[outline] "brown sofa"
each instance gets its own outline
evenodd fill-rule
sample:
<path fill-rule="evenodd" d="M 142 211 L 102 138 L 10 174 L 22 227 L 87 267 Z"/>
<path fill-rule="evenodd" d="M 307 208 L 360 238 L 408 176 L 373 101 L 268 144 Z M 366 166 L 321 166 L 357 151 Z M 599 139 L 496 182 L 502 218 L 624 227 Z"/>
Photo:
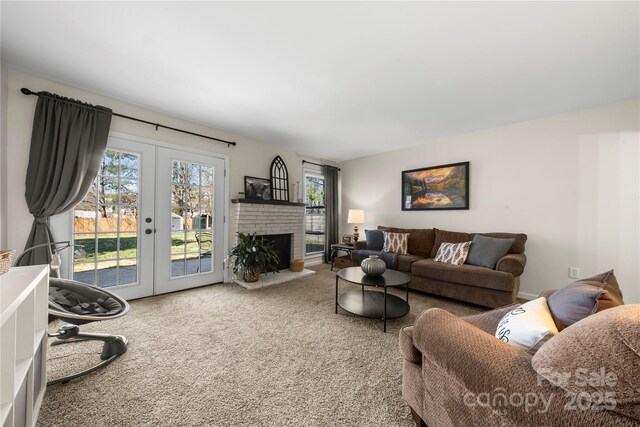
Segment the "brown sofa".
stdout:
<path fill-rule="evenodd" d="M 407 229 L 379 226 L 378 229 L 394 232 L 409 233 L 408 246 L 408 255 L 398 255 L 398 270 L 407 273 L 411 276 L 410 289 L 447 297 L 492 308 L 500 307 L 514 302 L 519 291 L 520 279 L 526 265 L 525 246 L 527 238 L 526 234 L 503 233 L 469 233 L 448 231 L 437 229 Z M 448 242 L 455 243 L 471 241 L 476 234 L 498 238 L 514 238 L 515 241 L 508 253 L 497 262 L 495 269 L 467 264 L 456 266 L 433 261 L 441 243 Z M 352 260 L 357 266 L 359 263 L 358 250 L 367 249 L 365 241 L 358 241 L 352 254 Z"/>
<path fill-rule="evenodd" d="M 423 313 L 413 326 L 404 327 L 400 332 L 399 343 L 403 359 L 402 394 L 418 425 L 435 427 L 454 426 L 640 426 L 640 305 L 624 305 L 592 315 L 568 327 L 544 344 L 535 355 L 515 349 L 494 336 L 497 325 L 504 315 L 518 305 L 515 304 L 480 314 L 461 318 L 441 309 L 430 309 Z M 613 382 L 605 383 L 611 374 L 616 375 Z M 547 291 L 541 296 L 549 296 L 554 291 Z"/>

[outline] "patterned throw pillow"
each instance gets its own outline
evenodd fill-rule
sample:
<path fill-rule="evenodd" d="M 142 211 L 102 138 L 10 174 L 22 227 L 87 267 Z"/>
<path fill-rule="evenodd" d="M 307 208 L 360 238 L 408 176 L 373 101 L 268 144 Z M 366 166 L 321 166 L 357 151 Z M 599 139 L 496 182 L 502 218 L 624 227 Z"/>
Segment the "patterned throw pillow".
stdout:
<path fill-rule="evenodd" d="M 469 242 L 457 243 L 442 243 L 439 248 L 434 261 L 444 263 L 455 265 L 463 265 L 468 255 L 469 250 L 472 242 L 468 241 Z"/>
<path fill-rule="evenodd" d="M 395 253 L 401 255 L 407 255 L 408 253 L 407 249 L 408 245 L 408 241 L 409 233 L 397 233 L 384 231 L 384 244 L 383 251 Z"/>

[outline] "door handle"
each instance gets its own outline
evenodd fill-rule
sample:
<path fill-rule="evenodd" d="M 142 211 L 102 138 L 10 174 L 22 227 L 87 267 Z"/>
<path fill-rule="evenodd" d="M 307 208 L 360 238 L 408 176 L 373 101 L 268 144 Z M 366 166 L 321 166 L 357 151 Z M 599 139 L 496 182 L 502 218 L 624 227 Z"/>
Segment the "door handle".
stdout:
<path fill-rule="evenodd" d="M 153 231 L 150 229 L 146 229 L 145 232 L 147 234 L 151 234 Z"/>
<path fill-rule="evenodd" d="M 145 220 L 146 223 L 151 223 L 152 221 L 153 220 L 149 217 L 148 216 Z"/>

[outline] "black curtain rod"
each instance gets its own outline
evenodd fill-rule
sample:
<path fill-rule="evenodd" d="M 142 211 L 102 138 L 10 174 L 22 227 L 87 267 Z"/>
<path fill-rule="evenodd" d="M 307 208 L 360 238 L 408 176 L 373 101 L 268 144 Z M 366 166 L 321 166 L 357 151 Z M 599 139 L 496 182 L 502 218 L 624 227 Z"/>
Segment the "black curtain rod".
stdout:
<path fill-rule="evenodd" d="M 306 163 L 322 167 L 327 166 L 336 168 L 339 171 L 341 171 L 341 169 L 331 165 L 321 164 L 304 160 L 302 160 L 303 165 L 304 164 Z"/>
<path fill-rule="evenodd" d="M 167 129 L 203 138 L 216 141 L 218 142 L 225 143 L 229 146 L 235 146 L 238 144 L 236 142 L 224 140 L 193 132 L 181 129 L 163 125 L 159 123 L 155 123 L 145 120 L 113 112 L 112 111 L 112 115 L 130 120 L 139 122 L 155 126 L 156 131 L 160 128 Z M 45 93 L 39 92 L 34 92 L 27 88 L 22 88 L 21 91 L 24 95 L 32 95 L 39 96 Z"/>

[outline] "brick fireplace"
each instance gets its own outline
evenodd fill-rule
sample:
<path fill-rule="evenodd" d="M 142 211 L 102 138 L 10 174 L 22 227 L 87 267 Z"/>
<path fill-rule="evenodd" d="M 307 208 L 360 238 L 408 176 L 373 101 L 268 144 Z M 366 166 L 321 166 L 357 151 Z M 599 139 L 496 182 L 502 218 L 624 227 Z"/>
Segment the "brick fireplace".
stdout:
<path fill-rule="evenodd" d="M 287 234 L 291 234 L 291 258 L 304 258 L 304 204 L 279 201 L 272 201 L 241 199 L 233 199 L 235 223 L 232 240 L 234 246 L 237 242 L 236 232 L 257 233 L 257 235 L 273 236 Z"/>

